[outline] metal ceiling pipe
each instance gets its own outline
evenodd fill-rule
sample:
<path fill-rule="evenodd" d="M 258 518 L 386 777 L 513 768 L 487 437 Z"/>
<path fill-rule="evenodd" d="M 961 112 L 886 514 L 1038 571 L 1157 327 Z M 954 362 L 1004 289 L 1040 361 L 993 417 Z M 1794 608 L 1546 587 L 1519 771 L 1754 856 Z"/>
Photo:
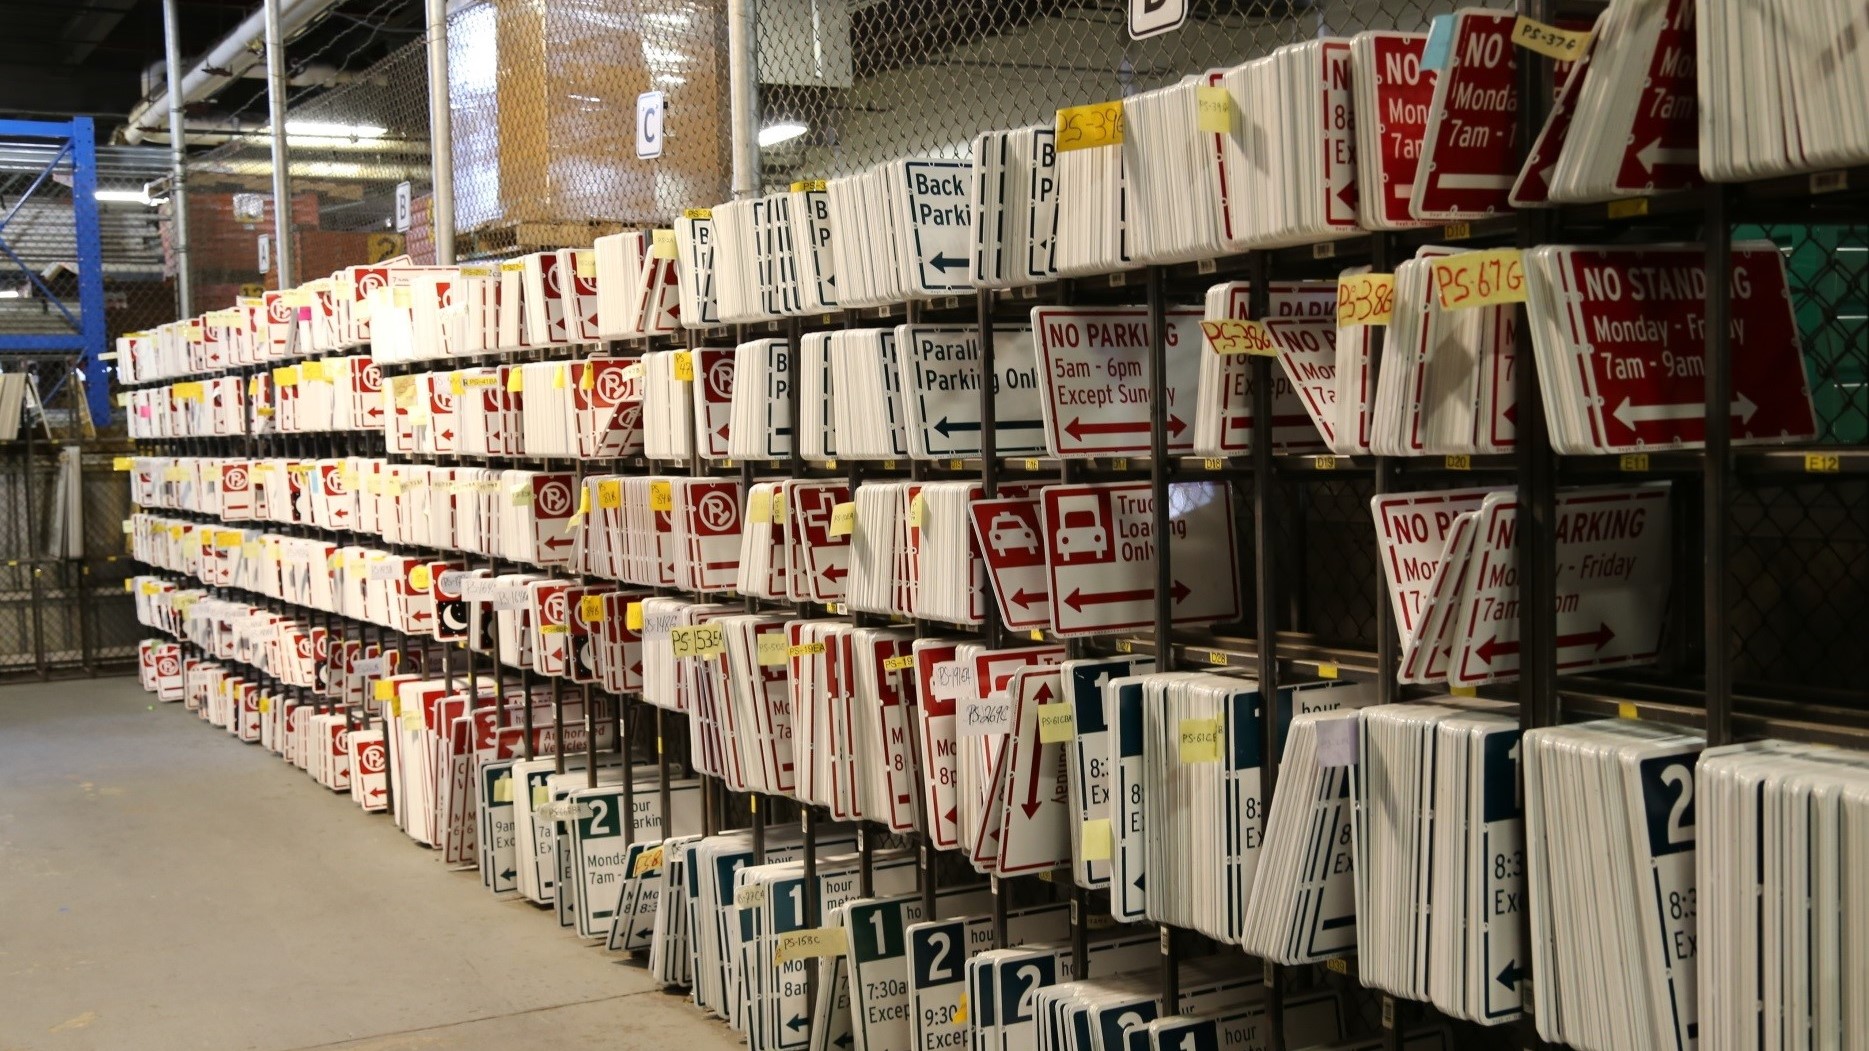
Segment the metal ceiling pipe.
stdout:
<path fill-rule="evenodd" d="M 252 68 L 258 61 L 252 53 L 251 45 L 265 37 L 266 14 L 261 10 L 252 14 L 204 55 L 182 79 L 181 98 L 184 105 L 210 96 Z M 173 91 L 169 90 L 139 104 L 131 111 L 121 132 L 123 140 L 132 144 L 140 142 L 145 133 L 161 126 Z M 280 0 L 278 14 L 283 37 L 295 34 L 337 4 L 338 0 Z"/>
<path fill-rule="evenodd" d="M 455 262 L 455 220 L 448 40 L 447 0 L 426 0 L 428 76 L 430 116 L 430 155 L 431 169 L 430 226 L 437 265 L 450 265 Z"/>
<path fill-rule="evenodd" d="M 190 317 L 194 314 L 192 280 L 190 268 L 186 181 L 186 153 L 182 96 L 180 92 L 182 76 L 177 0 L 163 0 L 163 12 L 171 166 L 170 215 L 171 238 L 175 260 L 178 317 Z"/>
<path fill-rule="evenodd" d="M 280 290 L 296 285 L 292 230 L 293 211 L 289 181 L 289 160 L 286 123 L 286 95 L 288 88 L 285 67 L 284 29 L 282 23 L 282 0 L 265 0 L 263 6 L 272 146 L 272 176 L 276 242 L 274 252 Z"/>
<path fill-rule="evenodd" d="M 756 196 L 761 188 L 760 149 L 757 139 L 758 85 L 756 50 L 757 14 L 753 0 L 728 0 L 728 41 L 732 194 L 735 200 Z"/>

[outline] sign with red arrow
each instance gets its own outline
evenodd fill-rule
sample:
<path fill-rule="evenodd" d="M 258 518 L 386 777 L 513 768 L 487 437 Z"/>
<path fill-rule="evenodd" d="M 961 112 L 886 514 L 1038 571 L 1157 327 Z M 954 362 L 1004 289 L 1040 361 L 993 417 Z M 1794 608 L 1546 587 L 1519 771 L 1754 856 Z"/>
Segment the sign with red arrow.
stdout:
<path fill-rule="evenodd" d="M 797 597 L 803 600 L 824 603 L 840 601 L 845 597 L 850 553 L 850 534 L 831 535 L 830 526 L 834 508 L 850 500 L 848 484 L 839 482 L 811 482 L 786 482 L 784 489 L 788 530 L 791 540 L 788 561 L 798 568 L 792 577 L 798 588 Z"/>
<path fill-rule="evenodd" d="M 1568 411 L 1552 415 L 1553 442 L 1565 453 L 1616 453 L 1699 446 L 1705 439 L 1706 270 L 1702 248 L 1685 246 L 1552 248 L 1531 252 L 1528 271 L 1539 374 Z M 1731 257 L 1730 337 L 1732 370 L 1731 437 L 1734 444 L 1765 444 L 1810 440 L 1817 430 L 1782 254 L 1769 242 L 1736 245 Z"/>
<path fill-rule="evenodd" d="M 1251 450 L 1253 387 L 1250 360 L 1246 355 L 1217 355 L 1203 342 L 1198 365 L 1208 378 L 1200 386 L 1204 400 L 1199 415 L 1218 421 L 1218 435 L 1203 431 L 1200 450 L 1204 454 L 1243 455 Z M 1327 446 L 1296 386 L 1281 370 L 1274 377 L 1272 442 L 1276 451 L 1291 453 L 1322 452 Z M 1337 287 L 1334 282 L 1314 281 L 1310 282 L 1271 282 L 1266 321 L 1335 320 Z M 1207 311 L 1210 320 L 1251 320 L 1251 283 L 1239 280 L 1210 288 Z"/>
<path fill-rule="evenodd" d="M 1193 451 L 1193 422 L 1199 384 L 1202 308 L 1184 307 L 1166 310 L 1167 327 L 1163 335 L 1168 365 L 1163 402 L 1158 407 L 1150 396 L 1148 311 L 1142 307 L 1034 307 L 1032 318 L 1046 397 L 1041 402 L 1049 452 L 1060 457 L 1148 454 L 1152 413 L 1159 410 L 1168 436 L 1167 450 L 1171 455 Z"/>
<path fill-rule="evenodd" d="M 1421 62 L 1427 34 L 1376 31 L 1359 34 L 1351 44 L 1359 97 L 1373 102 L 1373 112 L 1359 105 L 1357 115 L 1359 141 L 1378 145 L 1373 157 L 1367 151 L 1358 158 L 1364 176 L 1359 201 L 1363 212 L 1387 227 L 1414 225 L 1409 209 L 1437 73 Z M 1360 127 L 1368 119 L 1372 127 Z"/>
<path fill-rule="evenodd" d="M 1016 671 L 1005 690 L 1013 707 L 1010 734 L 1005 746 L 1007 766 L 1001 800 L 1001 830 L 996 873 L 1006 876 L 1052 869 L 1071 862 L 1071 846 L 1068 821 L 1066 766 L 1063 744 L 1042 742 L 1038 724 L 1039 707 L 1064 700 L 1060 670 L 1050 667 Z"/>
<path fill-rule="evenodd" d="M 350 770 L 358 782 L 358 796 L 365 811 L 380 811 L 387 808 L 387 781 L 388 757 L 382 729 L 352 730 L 345 739 L 350 753 Z"/>
<path fill-rule="evenodd" d="M 1421 220 L 1467 220 L 1505 210 L 1518 168 L 1516 132 L 1518 110 L 1517 57 L 1512 38 L 1517 19 L 1513 13 L 1470 9 L 1456 13 L 1446 64 L 1437 77 L 1429 119 L 1411 201 L 1411 216 Z"/>
<path fill-rule="evenodd" d="M 1051 486 L 1041 491 L 1041 502 L 1051 599 L 1051 627 L 1059 635 L 1080 635 L 1151 626 L 1155 621 L 1157 539 L 1154 500 L 1149 482 Z M 1230 488 L 1224 483 L 1201 482 L 1170 485 L 1168 554 L 1173 574 L 1168 600 L 1172 623 L 1205 623 L 1237 618 L 1240 608 L 1236 543 Z"/>
<path fill-rule="evenodd" d="M 955 717 L 956 707 L 955 694 L 936 681 L 939 676 L 953 676 L 962 666 L 956 659 L 957 643 L 948 640 L 924 639 L 913 644 L 919 735 L 927 824 L 925 831 L 935 848 L 948 851 L 959 847 Z"/>
<path fill-rule="evenodd" d="M 1003 623 L 1010 628 L 1023 630 L 1048 626 L 1050 619 L 1050 595 L 1039 501 L 1035 499 L 976 500 L 968 506 L 978 547 L 986 564 Z"/>
<path fill-rule="evenodd" d="M 1660 651 L 1671 582 L 1669 485 L 1657 484 L 1560 491 L 1554 528 L 1557 538 L 1555 584 L 1557 669 L 1564 674 L 1651 663 Z M 1507 490 L 1488 495 L 1482 505 L 1447 676 L 1450 685 L 1469 686 L 1516 679 L 1520 664 L 1516 494 Z"/>

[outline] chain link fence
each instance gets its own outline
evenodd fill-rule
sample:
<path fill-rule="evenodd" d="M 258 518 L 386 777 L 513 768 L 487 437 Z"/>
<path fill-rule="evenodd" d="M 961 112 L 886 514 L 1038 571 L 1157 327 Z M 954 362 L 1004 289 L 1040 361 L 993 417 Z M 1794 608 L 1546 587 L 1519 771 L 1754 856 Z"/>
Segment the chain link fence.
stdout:
<path fill-rule="evenodd" d="M 422 264 L 434 262 L 426 52 L 419 38 L 368 69 L 344 72 L 342 84 L 290 107 L 286 121 L 292 250 L 298 282 L 324 277 L 344 267 L 409 254 Z M 251 129 L 189 159 L 189 259 L 197 311 L 230 307 L 239 296 L 277 287 L 281 246 L 275 243 L 272 141 L 267 129 Z M 402 183 L 410 185 L 407 224 L 397 222 L 398 192 Z"/>

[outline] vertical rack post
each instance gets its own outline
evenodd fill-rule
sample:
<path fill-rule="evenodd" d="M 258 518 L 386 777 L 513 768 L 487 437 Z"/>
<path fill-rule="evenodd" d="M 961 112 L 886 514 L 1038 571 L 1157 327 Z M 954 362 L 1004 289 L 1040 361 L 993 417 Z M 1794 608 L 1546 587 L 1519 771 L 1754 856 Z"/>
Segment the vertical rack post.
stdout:
<path fill-rule="evenodd" d="M 1277 644 L 1279 600 L 1276 574 L 1279 537 L 1275 486 L 1277 482 L 1273 458 L 1274 382 L 1271 357 L 1253 356 L 1249 365 L 1253 387 L 1251 440 L 1254 534 L 1254 572 L 1257 586 L 1255 616 L 1258 685 L 1262 701 L 1263 733 L 1261 815 L 1269 813 L 1275 791 L 1283 747 L 1283 728 L 1279 723 Z M 1282 967 L 1269 961 L 1264 966 L 1271 1048 L 1285 1048 L 1283 1006 L 1286 976 Z M 1248 258 L 1250 317 L 1263 318 L 1269 314 L 1269 262 L 1265 251 L 1253 251 Z"/>
<path fill-rule="evenodd" d="M 1556 541 L 1555 537 L 1556 473 L 1537 369 L 1522 361 L 1516 372 L 1515 465 L 1518 477 L 1516 524 L 1519 553 L 1520 676 L 1518 691 L 1520 727 L 1526 729 L 1555 725 L 1560 717 L 1556 693 L 1555 586 Z M 1519 49 L 1517 56 L 1519 107 L 1517 125 L 1519 158 L 1526 158 L 1550 108 L 1550 61 L 1531 50 Z M 1548 242 L 1555 229 L 1554 216 L 1544 209 L 1519 212 L 1518 245 L 1524 249 Z M 1518 1029 L 1522 1047 L 1544 1047 L 1532 1016 L 1531 983 L 1537 976 L 1524 977 L 1530 966 L 1521 964 L 1520 992 L 1525 1010 Z M 1555 0 L 1518 0 L 1522 15 L 1549 23 Z M 1519 338 L 1528 343 L 1529 316 L 1523 303 L 1516 308 Z M 1529 909 L 1520 913 L 1522 945 L 1531 946 Z"/>
<path fill-rule="evenodd" d="M 1731 347 L 1731 250 L 1730 191 L 1717 183 L 1706 187 L 1705 372 L 1705 447 L 1703 461 L 1703 575 L 1706 744 L 1711 747 L 1732 743 L 1731 655 L 1729 642 L 1726 562 L 1730 543 L 1729 483 L 1732 475 L 1730 406 L 1732 402 Z"/>
<path fill-rule="evenodd" d="M 1150 479 L 1153 513 L 1152 534 L 1155 540 L 1154 646 L 1158 672 L 1172 671 L 1174 667 L 1171 604 L 1174 581 L 1168 541 L 1170 534 L 1169 481 L 1172 469 L 1167 446 L 1167 365 L 1165 336 L 1166 316 L 1163 268 L 1151 265 L 1145 271 L 1148 324 L 1148 379 L 1150 394 Z M 1167 924 L 1160 926 L 1160 970 L 1163 1010 L 1170 1015 L 1179 1011 L 1179 931 Z"/>

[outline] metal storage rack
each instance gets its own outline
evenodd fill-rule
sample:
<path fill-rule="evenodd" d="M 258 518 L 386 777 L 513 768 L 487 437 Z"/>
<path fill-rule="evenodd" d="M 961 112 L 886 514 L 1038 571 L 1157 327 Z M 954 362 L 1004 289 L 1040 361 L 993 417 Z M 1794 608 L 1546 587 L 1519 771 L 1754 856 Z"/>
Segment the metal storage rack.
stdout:
<path fill-rule="evenodd" d="M 990 388 L 982 391 L 982 457 L 939 461 L 739 463 L 607 461 L 606 470 L 736 475 L 745 486 L 765 477 L 841 477 L 852 485 L 883 479 L 976 479 L 990 498 L 1004 479 L 1147 479 L 1153 488 L 1158 536 L 1166 532 L 1170 481 L 1221 477 L 1233 483 L 1236 515 L 1252 550 L 1240 569 L 1251 612 L 1242 623 L 1206 633 L 1171 629 L 1167 598 L 1174 570 L 1165 545 L 1158 560 L 1154 630 L 1070 645 L 1073 652 L 1153 652 L 1159 671 L 1196 667 L 1250 668 L 1266 692 L 1293 681 L 1341 676 L 1373 681 L 1384 703 L 1417 695 L 1395 683 L 1399 647 L 1377 568 L 1368 496 L 1477 478 L 1517 485 L 1521 514 L 1522 674 L 1516 686 L 1484 691 L 1517 702 L 1523 728 L 1597 717 L 1644 718 L 1704 729 L 1710 744 L 1763 736 L 1869 747 L 1869 676 L 1841 633 L 1832 637 L 1829 680 L 1791 684 L 1741 675 L 1734 614 L 1742 586 L 1728 558 L 1740 546 L 1736 522 L 1741 506 L 1775 509 L 1768 494 L 1796 489 L 1821 505 L 1830 529 L 1799 548 L 1829 551 L 1838 613 L 1861 610 L 1869 593 L 1869 443 L 1827 441 L 1810 447 L 1733 450 L 1724 423 L 1732 389 L 1726 258 L 1738 223 L 1863 225 L 1869 218 L 1869 167 L 1588 206 L 1576 206 L 997 291 L 612 344 L 618 354 L 782 335 L 795 355 L 806 331 L 923 320 L 973 321 L 981 330 L 983 371 L 994 368 L 994 329 L 1041 303 L 1143 302 L 1153 320 L 1149 376 L 1154 408 L 1151 457 L 1064 461 L 997 456 Z M 1251 279 L 1256 315 L 1264 314 L 1270 280 L 1334 278 L 1345 265 L 1365 262 L 1385 272 L 1426 242 L 1491 246 L 1703 240 L 1707 251 L 1706 450 L 1614 457 L 1558 457 L 1550 448 L 1535 367 L 1517 370 L 1518 439 L 1513 455 L 1417 459 L 1283 455 L 1272 451 L 1272 363 L 1254 358 L 1254 449 L 1248 458 L 1198 459 L 1166 456 L 1164 309 L 1220 280 Z M 1557 674 L 1553 581 L 1555 499 L 1560 482 L 1663 477 L 1676 483 L 1675 601 L 1665 663 L 1655 671 L 1572 677 Z M 685 740 L 684 718 L 657 708 L 651 723 L 631 696 L 596 705 L 602 691 L 582 687 L 592 783 L 599 718 L 612 719 L 625 763 L 655 762 L 664 799 Z M 709 786 L 706 830 L 749 826 L 760 857 L 772 822 L 798 823 L 806 845 L 807 925 L 819 923 L 811 848 L 825 815 L 790 801 Z M 145 449 L 174 454 L 322 457 L 381 454 L 374 435 L 354 433 L 144 442 Z M 314 611 L 309 617 L 340 635 L 367 639 L 471 685 L 487 672 L 471 650 L 458 670 L 450 648 Z M 1006 908 L 1015 895 L 1069 896 L 1077 974 L 1082 977 L 1097 894 L 1024 878 L 992 881 L 997 942 L 1004 945 Z M 963 870 L 923 842 L 869 827 L 860 834 L 863 891 L 870 891 L 869 863 L 885 842 L 916 849 L 925 914 L 934 916 L 936 886 Z M 1278 998 L 1290 987 L 1327 983 L 1358 992 L 1353 957 L 1318 967 L 1265 966 L 1273 1049 L 1285 1048 Z M 1549 106 L 1549 62 L 1521 51 L 1521 138 L 1528 144 Z M 1433 1017 L 1432 1008 L 1370 994 L 1364 1021 L 1396 1049 L 1404 1026 Z M 1182 962 L 1198 950 L 1192 933 L 1161 927 L 1161 984 L 1172 1010 Z M 1458 1027 L 1461 1046 L 1536 1046 L 1529 1016 L 1520 1027 Z M 1277 789 L 1281 730 L 1267 705 L 1262 806 Z M 801 616 L 841 615 L 839 610 L 746 599 L 747 611 L 797 607 Z M 991 604 L 980 636 L 997 647 L 1009 639 Z M 1553 0 L 1521 0 L 1522 12 L 1548 22 L 1558 14 Z M 340 534 L 268 522 L 267 529 L 335 540 Z M 522 457 L 482 462 L 564 468 L 565 462 Z M 917 635 L 958 634 L 952 626 L 917 620 Z M 562 690 L 555 679 L 549 687 L 560 730 L 563 722 Z M 448 361 L 457 367 L 502 362 L 493 355 Z M 334 703 L 273 682 L 324 710 Z M 511 682 L 496 653 L 490 671 L 498 684 Z M 248 600 L 285 612 L 278 601 L 248 594 Z M 521 670 L 517 682 L 531 690 L 539 677 Z M 455 463 L 460 457 L 412 457 L 419 462 Z M 853 612 L 853 624 L 888 620 Z M 490 559 L 491 570 L 520 568 Z"/>

